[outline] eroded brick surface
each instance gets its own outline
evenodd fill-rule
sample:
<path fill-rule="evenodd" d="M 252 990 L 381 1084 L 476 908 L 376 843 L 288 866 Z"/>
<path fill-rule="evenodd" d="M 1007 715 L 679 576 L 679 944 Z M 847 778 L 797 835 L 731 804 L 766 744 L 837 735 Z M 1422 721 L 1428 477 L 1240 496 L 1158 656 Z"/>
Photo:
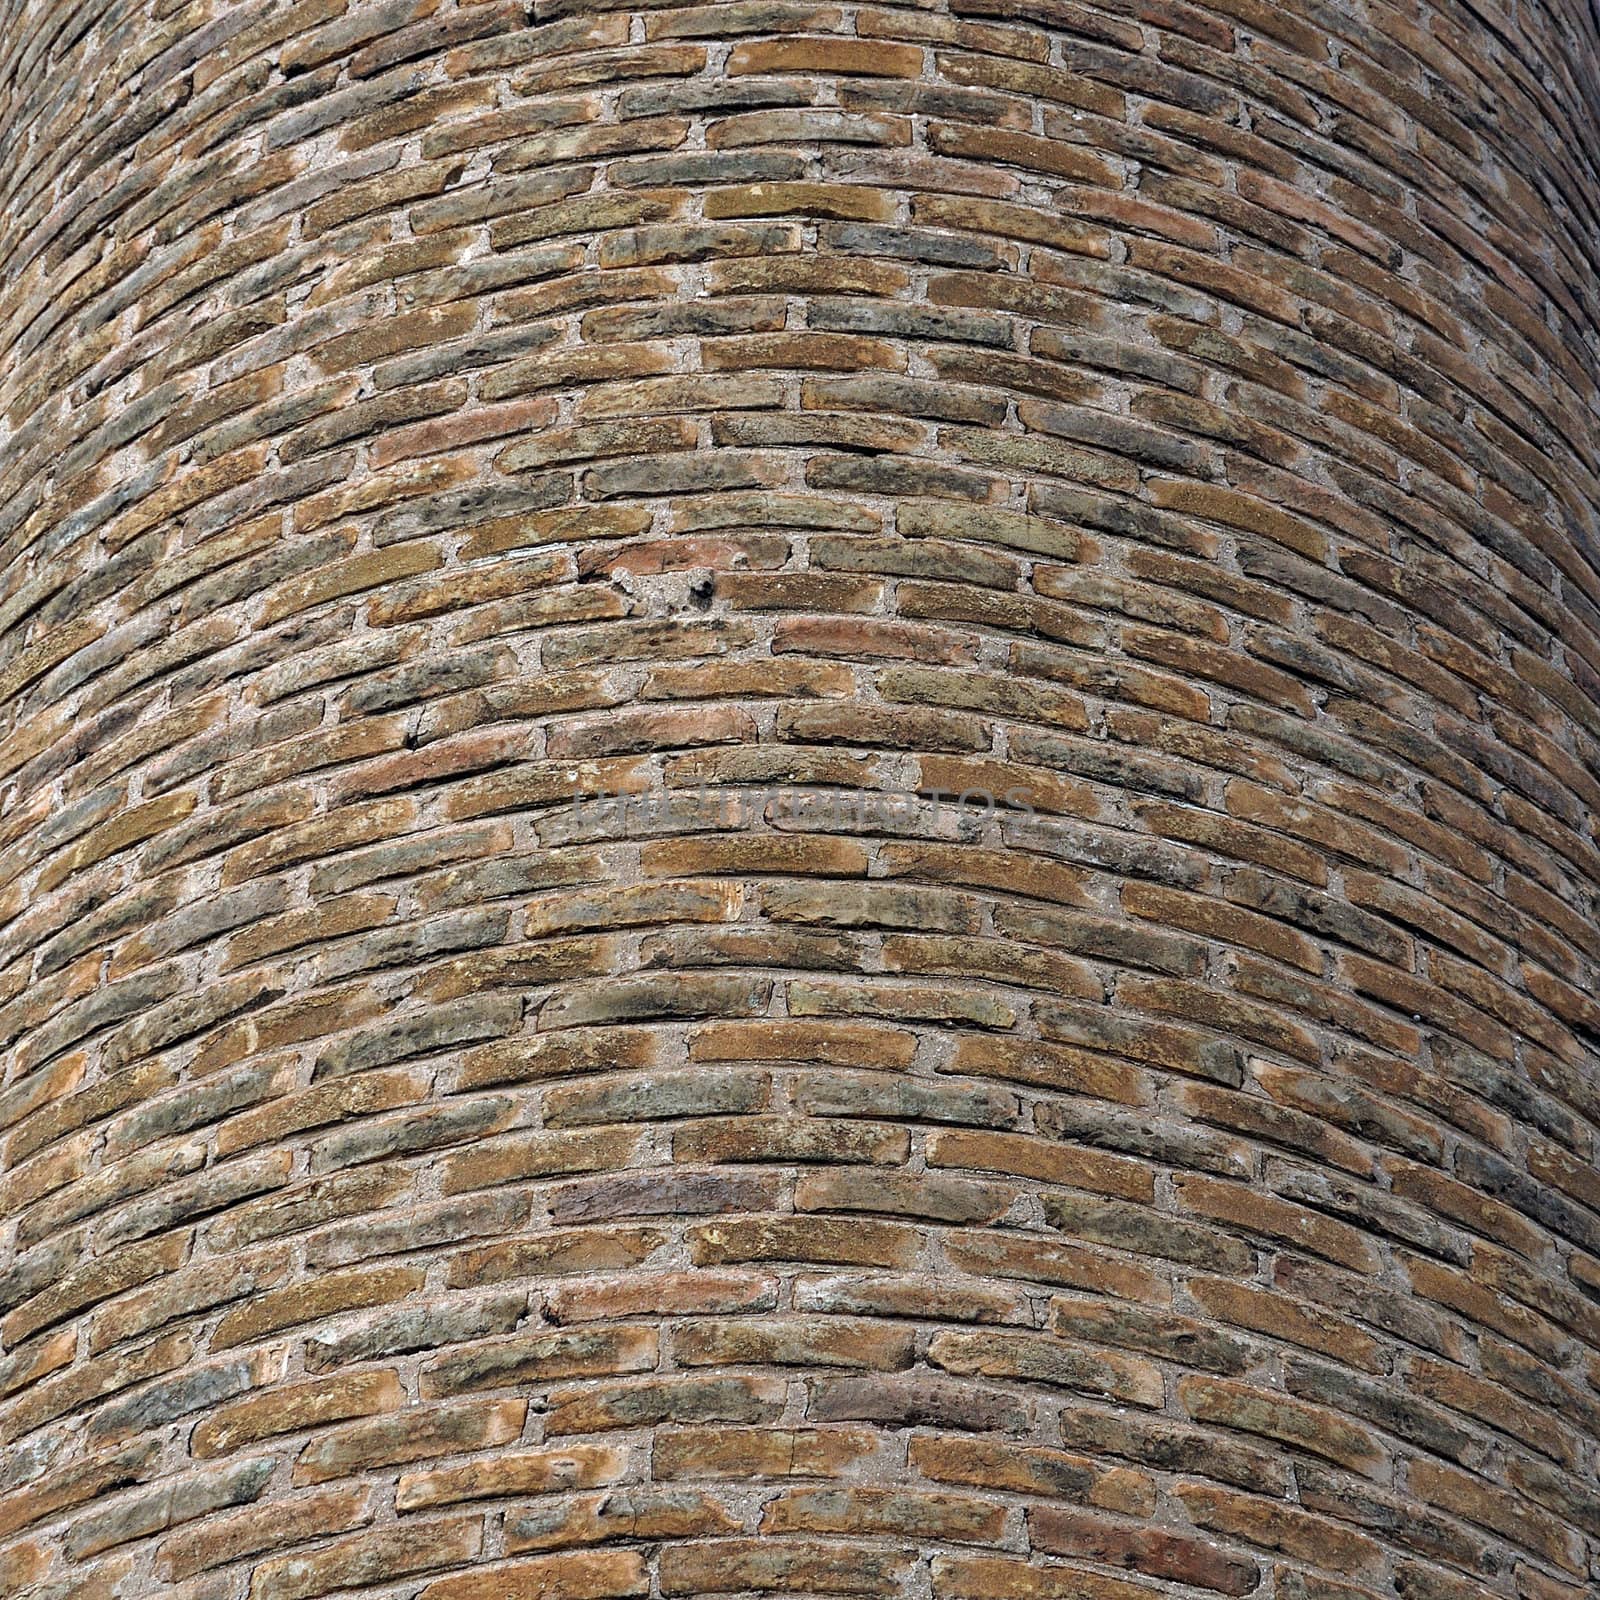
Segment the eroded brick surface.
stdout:
<path fill-rule="evenodd" d="M 0 1595 L 42 1600 L 545 1600 L 759 1593 L 995 1600 L 1579 1600 L 1600 1582 L 1600 840 L 1600 537 L 1595 20 L 1578 1 L 1349 0 L 753 0 L 633 9 L 550 0 L 18 0 L 0 13 Z"/>

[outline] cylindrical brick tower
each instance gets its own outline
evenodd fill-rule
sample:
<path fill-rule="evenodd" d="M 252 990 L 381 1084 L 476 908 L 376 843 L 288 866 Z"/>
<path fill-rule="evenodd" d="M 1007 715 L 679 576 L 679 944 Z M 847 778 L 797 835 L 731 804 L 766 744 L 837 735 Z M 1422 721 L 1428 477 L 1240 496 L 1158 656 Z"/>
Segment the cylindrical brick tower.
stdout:
<path fill-rule="evenodd" d="M 769 1594 L 977 1600 L 1586 1600 L 1600 1583 L 1600 449 L 1600 28 L 1582 0 L 735 0 L 684 8 L 515 0 L 2 0 L 0 65 L 0 1596 L 42 1600 L 554 1600 Z"/>

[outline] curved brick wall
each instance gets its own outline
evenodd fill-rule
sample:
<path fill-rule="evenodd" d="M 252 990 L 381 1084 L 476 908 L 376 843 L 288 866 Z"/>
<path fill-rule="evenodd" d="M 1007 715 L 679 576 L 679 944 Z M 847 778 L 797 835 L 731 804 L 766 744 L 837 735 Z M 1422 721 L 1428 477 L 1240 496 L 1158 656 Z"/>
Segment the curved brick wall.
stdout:
<path fill-rule="evenodd" d="M 7 0 L 0 25 L 0 824 L 0 1596 L 198 1600 L 571 1600 L 741 1592 L 989 1600 L 1582 1600 L 1600 1576 L 1600 920 L 1600 541 L 1595 20 L 1583 6 L 1233 0 L 931 0 L 899 7 L 770 0 L 633 12 L 506 0 Z"/>

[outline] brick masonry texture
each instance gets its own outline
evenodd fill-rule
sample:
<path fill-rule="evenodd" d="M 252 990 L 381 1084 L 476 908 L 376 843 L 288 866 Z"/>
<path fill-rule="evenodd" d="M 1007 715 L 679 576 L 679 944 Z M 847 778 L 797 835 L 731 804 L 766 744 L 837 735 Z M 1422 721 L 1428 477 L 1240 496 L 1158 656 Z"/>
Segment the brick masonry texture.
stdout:
<path fill-rule="evenodd" d="M 1600 34 L 1578 0 L 920 0 L 758 0 L 626 10 L 559 0 L 3 0 L 0 36 L 0 1596 L 44 1600 L 566 1600 L 749 1593 L 955 1600 L 1583 1600 L 1600 1586 L 1600 448 Z"/>

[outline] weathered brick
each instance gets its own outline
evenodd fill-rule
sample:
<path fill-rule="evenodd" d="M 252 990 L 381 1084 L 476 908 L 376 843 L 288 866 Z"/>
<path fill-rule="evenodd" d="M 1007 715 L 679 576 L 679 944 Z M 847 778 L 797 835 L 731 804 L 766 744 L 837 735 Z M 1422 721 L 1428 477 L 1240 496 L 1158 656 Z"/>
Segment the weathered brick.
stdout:
<path fill-rule="evenodd" d="M 626 1530 L 629 1537 L 682 1538 L 739 1532 L 741 1521 L 706 1493 L 690 1490 L 628 1487 L 531 1508 L 507 1520 L 506 1541 L 508 1553 L 602 1542 Z"/>
<path fill-rule="evenodd" d="M 810 1365 L 887 1370 L 909 1367 L 913 1357 L 913 1342 L 909 1332 L 866 1321 L 828 1317 L 808 1319 L 769 1316 L 755 1321 L 704 1321 L 685 1327 L 674 1338 L 674 1355 L 683 1366 L 726 1365 Z"/>
<path fill-rule="evenodd" d="M 931 1363 L 954 1373 L 992 1377 L 1013 1377 L 1091 1392 L 1145 1406 L 1160 1406 L 1164 1389 L 1159 1371 L 1149 1362 L 1118 1356 L 1069 1341 L 1024 1333 L 943 1331 L 935 1335 L 927 1353 Z"/>
<path fill-rule="evenodd" d="M 555 1391 L 545 1429 L 549 1435 L 579 1434 L 673 1423 L 701 1423 L 712 1421 L 740 1423 L 771 1422 L 782 1410 L 782 1384 L 771 1377 L 703 1377 L 691 1376 L 658 1377 L 654 1379 Z"/>
<path fill-rule="evenodd" d="M 297 1286 L 254 1296 L 246 1305 L 226 1315 L 213 1334 L 211 1344 L 214 1350 L 255 1341 L 284 1327 L 320 1320 L 347 1311 L 391 1303 L 421 1286 L 423 1273 L 415 1267 L 324 1274 L 308 1293 Z"/>
<path fill-rule="evenodd" d="M 421 1381 L 424 1394 L 431 1396 L 453 1395 L 477 1389 L 503 1387 L 534 1378 L 640 1371 L 655 1366 L 658 1336 L 648 1328 L 619 1328 L 523 1336 L 513 1340 L 443 1357 L 427 1368 Z"/>
<path fill-rule="evenodd" d="M 381 1370 L 345 1378 L 317 1379 L 267 1392 L 216 1410 L 195 1428 L 188 1448 L 197 1459 L 209 1459 L 278 1435 L 298 1432 L 333 1422 L 397 1409 L 404 1401 L 404 1392 L 393 1371 Z"/>
<path fill-rule="evenodd" d="M 574 1600 L 614 1600 L 649 1593 L 649 1575 L 641 1556 L 633 1551 L 615 1551 L 559 1553 L 520 1559 L 479 1572 L 436 1580 L 421 1590 L 419 1600 L 496 1600 L 510 1589 L 515 1593 L 554 1600 L 557 1596 Z"/>
<path fill-rule="evenodd" d="M 1557 8 L 1265 7 L 1256 0 L 922 0 L 914 7 L 766 0 L 580 11 L 573 0 L 95 8 L 38 0 L 8 33 L 7 222 L 0 245 L 0 1213 L 9 1225 L 0 1288 L 0 1593 L 69 1600 L 405 1593 L 409 1600 L 766 1592 L 1146 1600 L 1157 1589 L 1312 1600 L 1577 1600 L 1594 1565 L 1600 1266 L 1594 1072 L 1600 634 L 1589 168 L 1594 39 Z"/>
<path fill-rule="evenodd" d="M 773 1428 L 691 1427 L 665 1432 L 659 1437 L 655 1468 L 658 1475 L 667 1479 L 688 1478 L 734 1479 L 764 1477 L 835 1477 L 874 1454 L 878 1442 L 872 1431 L 864 1428 L 790 1429 Z"/>
<path fill-rule="evenodd" d="M 1021 1177 L 1145 1201 L 1154 1199 L 1154 1175 L 1141 1164 L 1019 1135 L 1000 1133 L 973 1133 L 941 1130 L 928 1137 L 927 1158 L 929 1166 L 963 1168 Z"/>
<path fill-rule="evenodd" d="M 294 1464 L 294 1482 L 311 1484 L 356 1474 L 382 1466 L 480 1450 L 514 1440 L 520 1435 L 527 1407 L 523 1400 L 502 1400 L 424 1409 L 411 1408 L 366 1422 L 350 1424 L 325 1433 L 301 1451 Z"/>
<path fill-rule="evenodd" d="M 1032 1548 L 1047 1553 L 1091 1559 L 1101 1564 L 1131 1568 L 1148 1575 L 1233 1596 L 1246 1594 L 1256 1587 L 1260 1572 L 1255 1562 L 1225 1554 L 1203 1540 L 1155 1528 L 1121 1525 L 1087 1513 L 1056 1506 L 1037 1506 L 1029 1512 L 1029 1531 Z"/>
<path fill-rule="evenodd" d="M 465 1465 L 401 1474 L 396 1492 L 396 1509 L 406 1511 L 476 1499 L 584 1488 L 615 1481 L 625 1469 L 625 1455 L 611 1447 L 575 1444 L 562 1449 L 526 1452 L 502 1451 L 486 1460 Z"/>
<path fill-rule="evenodd" d="M 1381 1547 L 1365 1536 L 1286 1504 L 1193 1482 L 1180 1481 L 1176 1491 L 1194 1523 L 1204 1530 L 1247 1541 L 1258 1549 L 1280 1552 L 1292 1558 L 1358 1578 L 1374 1578 L 1382 1566 Z"/>
<path fill-rule="evenodd" d="M 1179 1400 L 1193 1418 L 1279 1439 L 1374 1477 L 1389 1465 L 1385 1454 L 1363 1429 L 1347 1425 L 1336 1414 L 1234 1381 L 1190 1376 L 1179 1381 Z"/>
<path fill-rule="evenodd" d="M 536 1239 L 471 1247 L 453 1257 L 447 1277 L 451 1287 L 469 1287 L 526 1276 L 613 1270 L 638 1264 L 658 1248 L 667 1236 L 659 1229 L 627 1227 L 608 1229 L 555 1230 Z"/>
<path fill-rule="evenodd" d="M 256 1564 L 251 1581 L 252 1590 L 265 1600 L 299 1600 L 335 1589 L 388 1581 L 470 1561 L 482 1548 L 482 1523 L 477 1517 L 456 1517 L 402 1527 L 376 1529 L 339 1540 L 310 1555 L 278 1557 Z"/>
<path fill-rule="evenodd" d="M 374 1314 L 338 1330 L 311 1336 L 304 1344 L 304 1360 L 309 1371 L 317 1372 L 363 1360 L 401 1354 L 511 1331 L 522 1319 L 527 1309 L 527 1295 L 513 1292 L 474 1298 L 457 1297 L 443 1305 L 418 1307 Z"/>
<path fill-rule="evenodd" d="M 1032 1564 L 1022 1560 L 993 1557 L 953 1557 L 940 1554 L 930 1562 L 934 1594 L 941 1600 L 989 1600 L 1064 1600 L 1073 1595 L 1089 1596 L 1094 1600 L 1134 1600 L 1145 1591 L 1144 1586 L 1113 1578 L 1080 1573 L 1076 1569 Z"/>
<path fill-rule="evenodd" d="M 823 1217 L 772 1218 L 691 1225 L 688 1233 L 691 1257 L 698 1264 L 712 1265 L 735 1262 L 780 1261 L 807 1261 L 839 1264 L 902 1267 L 912 1263 L 919 1243 L 915 1230 L 898 1224 L 855 1221 L 844 1223 Z"/>
<path fill-rule="evenodd" d="M 911 46 L 844 39 L 796 38 L 737 44 L 729 58 L 727 70 L 730 74 L 800 72 L 897 77 L 916 77 L 923 68 L 923 52 Z"/>
<path fill-rule="evenodd" d="M 298 1496 L 288 1502 L 276 1501 L 212 1519 L 201 1526 L 168 1536 L 157 1549 L 157 1571 L 166 1581 L 180 1581 L 195 1574 L 271 1549 L 280 1541 L 284 1511 L 291 1510 L 300 1536 L 309 1539 L 330 1534 L 344 1533 L 369 1523 L 374 1515 L 368 1490 L 339 1488 Z"/>
<path fill-rule="evenodd" d="M 669 1546 L 663 1553 L 660 1581 L 664 1595 L 721 1593 L 763 1588 L 772 1592 L 818 1592 L 840 1594 L 896 1594 L 916 1555 L 913 1548 L 876 1548 L 807 1540 L 762 1539 L 728 1539 L 702 1545 Z"/>
<path fill-rule="evenodd" d="M 1081 1500 L 1091 1495 L 1104 1470 L 1089 1459 L 1045 1446 L 995 1442 L 959 1436 L 922 1435 L 912 1438 L 907 1461 L 921 1476 L 939 1483 L 953 1483 L 975 1488 Z"/>

